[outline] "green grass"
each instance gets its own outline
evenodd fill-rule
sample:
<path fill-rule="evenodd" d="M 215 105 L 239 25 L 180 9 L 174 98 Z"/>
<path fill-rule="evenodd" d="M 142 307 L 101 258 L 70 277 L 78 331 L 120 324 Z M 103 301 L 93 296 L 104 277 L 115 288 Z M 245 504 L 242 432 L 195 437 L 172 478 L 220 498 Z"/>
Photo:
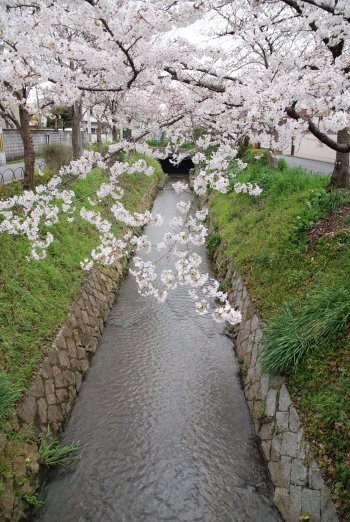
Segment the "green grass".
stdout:
<path fill-rule="evenodd" d="M 21 394 L 22 390 L 19 384 L 12 383 L 8 375 L 3 372 L 0 372 L 0 424 L 5 421 L 8 416 L 12 410 L 13 406 L 19 398 Z"/>
<path fill-rule="evenodd" d="M 306 434 L 313 443 L 319 463 L 324 467 L 341 514 L 350 518 L 349 472 L 350 466 L 349 448 L 350 444 L 350 351 L 349 325 L 350 313 L 350 234 L 346 231 L 350 221 L 349 212 L 333 234 L 323 236 L 313 242 L 308 241 L 307 233 L 312 225 L 327 213 L 335 211 L 350 199 L 347 192 L 326 192 L 327 178 L 310 174 L 300 169 L 285 168 L 281 171 L 272 171 L 262 164 L 252 165 L 237 179 L 259 184 L 264 190 L 261 196 L 255 198 L 245 194 L 214 194 L 211 200 L 211 234 L 208 238 L 209 247 L 221 249 L 225 257 L 231 259 L 238 273 L 243 277 L 252 298 L 265 322 L 263 362 L 265 369 L 271 373 L 282 371 L 288 375 L 288 383 L 303 418 Z"/>
<path fill-rule="evenodd" d="M 297 371 L 303 360 L 307 357 L 318 357 L 326 352 L 331 345 L 339 342 L 339 336 L 345 332 L 345 327 L 350 321 L 350 288 L 326 286 L 319 289 L 308 297 L 306 301 L 301 306 L 285 304 L 283 312 L 270 321 L 264 331 L 262 358 L 262 364 L 265 372 L 271 374 L 278 374 Z M 343 282 L 349 286 L 347 281 Z"/>
<path fill-rule="evenodd" d="M 0 344 L 0 390 L 7 388 L 0 400 L 0 426 L 9 414 L 21 390 L 26 388 L 43 353 L 50 344 L 59 327 L 64 321 L 70 306 L 80 288 L 84 275 L 80 263 L 98 243 L 98 235 L 95 229 L 78 216 L 73 223 L 62 222 L 51 228 L 55 238 L 49 248 L 47 257 L 41 261 L 26 261 L 29 245 L 26 238 L 0 234 L 0 325 L 1 329 Z M 125 191 L 123 202 L 128 210 L 135 211 L 147 189 L 156 179 L 160 179 L 162 174 L 160 165 L 152 159 L 147 161 L 156 167 L 156 173 L 151 177 L 135 174 L 121 176 L 121 184 Z M 105 178 L 105 174 L 96 168 L 86 179 L 75 182 L 74 189 L 79 198 L 83 198 L 95 190 Z M 86 198 L 79 206 L 89 207 Z M 105 207 L 99 206 L 92 208 L 106 211 Z M 20 190 L 16 184 L 14 190 Z"/>
<path fill-rule="evenodd" d="M 215 194 L 211 201 L 211 210 L 214 228 L 213 235 L 219 235 L 224 247 L 225 254 L 234 261 L 236 267 L 243 276 L 251 291 L 252 295 L 264 318 L 268 318 L 281 308 L 282 302 L 304 295 L 306 290 L 311 284 L 324 283 L 325 278 L 330 282 L 343 279 L 350 267 L 348 237 L 335 238 L 331 241 L 320 241 L 313 245 L 308 245 L 306 239 L 306 227 L 298 240 L 294 242 L 295 226 L 298 216 L 302 216 L 309 210 L 309 198 L 316 193 L 323 194 L 328 180 L 324 177 L 311 175 L 300 169 L 289 169 L 285 172 L 271 171 L 267 167 L 251 166 L 246 173 L 240 176 L 239 180 L 257 183 L 265 190 L 260 197 L 252 197 L 246 194 Z M 342 261 L 339 269 L 338 259 Z M 318 218 L 323 214 L 319 211 Z"/>
<path fill-rule="evenodd" d="M 73 463 L 77 458 L 77 453 L 79 449 L 79 444 L 65 445 L 61 445 L 60 441 L 58 437 L 51 437 L 50 433 L 45 437 L 41 437 L 40 442 L 38 454 L 39 456 L 39 463 L 47 467 L 60 466 L 66 467 Z"/>

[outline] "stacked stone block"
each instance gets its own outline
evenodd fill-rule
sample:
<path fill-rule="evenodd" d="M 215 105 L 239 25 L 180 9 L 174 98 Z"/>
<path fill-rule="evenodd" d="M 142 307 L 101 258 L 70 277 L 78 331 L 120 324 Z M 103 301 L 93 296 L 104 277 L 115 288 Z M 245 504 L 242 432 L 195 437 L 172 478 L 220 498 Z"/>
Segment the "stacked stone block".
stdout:
<path fill-rule="evenodd" d="M 94 269 L 86 279 L 80 295 L 76 300 L 66 322 L 59 333 L 41 364 L 28 393 L 22 400 L 17 410 L 17 415 L 20 426 L 31 424 L 37 427 L 40 431 L 45 432 L 49 424 L 58 431 L 71 408 L 72 403 L 78 392 L 82 382 L 82 377 L 89 367 L 89 363 L 92 355 L 95 351 L 106 320 L 114 299 L 115 292 L 122 273 L 122 267 L 118 264 L 108 269 Z"/>
<path fill-rule="evenodd" d="M 259 355 L 262 336 L 262 323 L 250 298 L 243 282 L 230 262 L 218 250 L 214 258 L 220 281 L 225 281 L 230 303 L 242 312 L 242 322 L 233 329 L 236 353 L 241 364 L 242 382 L 247 401 L 268 467 L 274 488 L 274 502 L 286 522 L 298 522 L 304 518 L 313 522 L 337 522 L 338 518 L 327 489 L 305 438 L 298 414 L 292 403 L 285 381 L 282 377 L 271 377 L 262 372 Z"/>

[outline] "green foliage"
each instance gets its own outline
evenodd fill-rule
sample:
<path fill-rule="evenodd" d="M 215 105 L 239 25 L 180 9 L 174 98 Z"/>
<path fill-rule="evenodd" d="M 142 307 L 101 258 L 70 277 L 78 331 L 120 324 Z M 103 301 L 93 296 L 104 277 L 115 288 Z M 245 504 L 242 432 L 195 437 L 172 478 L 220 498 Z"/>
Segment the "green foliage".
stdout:
<path fill-rule="evenodd" d="M 23 190 L 22 182 L 19 180 L 15 181 L 14 181 L 0 185 L 0 199 L 6 199 L 11 197 L 15 195 L 19 195 Z"/>
<path fill-rule="evenodd" d="M 54 128 L 56 122 L 57 128 L 63 128 L 72 126 L 72 108 L 64 105 L 53 105 L 50 110 L 50 114 L 47 120 L 47 128 Z"/>
<path fill-rule="evenodd" d="M 250 289 L 257 304 L 265 315 L 269 315 L 279 308 L 291 289 L 298 295 L 300 291 L 305 289 L 305 282 L 315 277 L 318 268 L 317 264 L 324 265 L 323 255 L 305 258 L 303 254 L 303 245 L 290 243 L 291 229 L 297 215 L 301 215 L 311 192 L 322 189 L 328 181 L 325 177 L 313 176 L 300 169 L 289 169 L 283 173 L 271 170 L 264 166 L 251 165 L 236 178 L 240 181 L 255 183 L 263 188 L 263 193 L 257 199 L 246 194 L 215 194 L 211 201 L 211 212 L 215 226 L 215 234 L 219 235 L 225 247 L 226 255 L 234 260 L 235 265 L 242 273 Z"/>
<path fill-rule="evenodd" d="M 215 251 L 215 250 L 220 243 L 221 240 L 219 235 L 213 234 L 211 235 L 209 235 L 206 240 L 206 245 L 210 252 L 211 251 Z"/>
<path fill-rule="evenodd" d="M 278 170 L 283 172 L 284 171 L 288 168 L 288 165 L 286 161 L 282 158 L 281 158 L 279 159 L 278 160 Z"/>
<path fill-rule="evenodd" d="M 23 186 L 21 180 L 11 181 L 11 182 L 0 185 L 0 199 L 7 199 L 16 195 L 20 195 L 23 191 Z M 39 170 L 35 168 L 35 175 L 34 186 L 47 183 L 52 176 L 53 172 L 46 168 L 41 171 L 39 176 Z"/>
<path fill-rule="evenodd" d="M 298 409 L 303 412 L 307 420 L 304 425 L 308 439 L 316 442 L 317 446 L 315 452 L 318 463 L 327 475 L 332 485 L 332 494 L 338 505 L 343 504 L 345 513 L 350 511 L 350 471 L 348 463 L 348 454 L 350 435 L 350 403 L 349 399 L 350 379 L 350 350 L 349 342 L 342 342 L 336 344 L 336 349 L 329 348 L 321 356 L 310 359 L 306 359 L 297 372 L 293 373 L 288 380 L 288 386 L 298 403 Z"/>
<path fill-rule="evenodd" d="M 267 165 L 268 163 L 269 156 L 270 152 L 268 149 L 255 149 L 251 147 L 249 147 L 245 153 L 244 152 L 243 159 L 244 161 L 250 163 L 258 163 L 261 165 Z"/>
<path fill-rule="evenodd" d="M 154 148 L 161 147 L 166 147 L 170 142 L 170 140 L 166 139 L 162 139 L 160 140 L 148 140 L 147 143 L 150 147 L 156 147 Z M 187 149 L 189 150 L 194 148 L 195 146 L 193 142 L 186 142 L 180 145 L 182 149 Z"/>
<path fill-rule="evenodd" d="M 191 150 L 191 149 L 195 148 L 195 144 L 192 142 L 186 142 L 182 144 L 181 147 L 183 149 Z"/>
<path fill-rule="evenodd" d="M 262 418 L 264 415 L 266 405 L 265 401 L 260 401 L 257 407 L 257 411 L 256 409 L 257 414 L 257 418 Z"/>
<path fill-rule="evenodd" d="M 148 140 L 146 143 L 151 147 L 156 147 L 154 148 L 161 147 L 165 147 L 169 144 L 169 140 L 165 139 L 161 140 Z"/>
<path fill-rule="evenodd" d="M 350 320 L 350 289 L 340 287 L 324 286 L 308 298 L 302 306 L 285 305 L 282 313 L 271 320 L 264 330 L 262 358 L 262 365 L 265 372 L 271 374 L 279 374 L 297 370 L 300 364 L 306 357 L 317 356 L 334 342 L 344 332 L 344 328 Z"/>
<path fill-rule="evenodd" d="M 62 144 L 50 144 L 44 146 L 43 150 L 43 154 L 46 165 L 48 169 L 54 173 L 58 173 L 61 167 L 68 164 L 72 161 L 73 157 L 72 148 L 66 145 Z"/>
<path fill-rule="evenodd" d="M 58 465 L 66 467 L 67 466 L 77 459 L 77 452 L 79 448 L 78 444 L 66 445 L 62 445 L 57 437 L 52 437 L 49 431 L 47 436 L 41 438 L 40 441 L 38 456 L 39 454 L 39 462 L 43 465 L 48 467 L 52 467 Z"/>
<path fill-rule="evenodd" d="M 109 142 L 103 142 L 102 144 L 102 148 L 101 153 L 104 157 L 108 152 L 108 150 L 109 146 L 114 142 L 111 142 L 107 141 Z M 98 152 L 98 146 L 97 142 L 90 144 L 86 149 L 94 152 Z"/>
<path fill-rule="evenodd" d="M 310 194 L 305 204 L 305 207 L 302 213 L 296 217 L 292 226 L 291 240 L 297 242 L 305 239 L 305 233 L 311 228 L 314 223 L 326 214 L 335 212 L 340 207 L 344 205 L 344 196 L 342 193 L 335 191 L 328 192 L 323 189 L 319 190 L 313 190 Z"/>
<path fill-rule="evenodd" d="M 24 495 L 22 496 L 23 500 L 34 509 L 38 509 L 43 506 L 44 502 L 41 500 L 40 500 L 38 495 L 36 494 L 32 494 L 34 495 Z"/>

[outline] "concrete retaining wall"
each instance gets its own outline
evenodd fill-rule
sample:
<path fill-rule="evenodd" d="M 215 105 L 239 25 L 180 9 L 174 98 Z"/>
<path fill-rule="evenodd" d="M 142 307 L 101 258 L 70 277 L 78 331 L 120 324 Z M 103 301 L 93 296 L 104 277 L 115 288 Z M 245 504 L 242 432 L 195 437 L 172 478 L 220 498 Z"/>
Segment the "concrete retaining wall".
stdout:
<path fill-rule="evenodd" d="M 71 145 L 71 132 L 58 131 L 47 129 L 34 130 L 34 128 L 31 132 L 35 151 L 38 154 L 42 153 L 44 145 L 61 143 Z M 23 158 L 23 143 L 19 132 L 14 129 L 3 129 L 4 146 L 7 162 L 16 159 Z M 84 147 L 87 143 L 87 138 L 86 133 L 83 133 L 83 137 Z"/>
<path fill-rule="evenodd" d="M 242 322 L 232 330 L 235 340 L 235 348 L 241 366 L 244 391 L 267 464 L 275 490 L 274 501 L 284 520 L 288 522 L 298 522 L 303 519 L 313 522 L 337 522 L 338 519 L 322 477 L 305 438 L 298 414 L 292 403 L 284 378 L 278 377 L 270 377 L 262 372 L 259 358 L 260 344 L 262 337 L 262 323 L 250 298 L 242 280 L 235 271 L 232 263 L 224 257 L 219 248 L 214 256 L 214 262 L 220 281 L 224 282 L 231 303 L 242 312 Z M 311 518 L 300 519 L 303 514 Z"/>

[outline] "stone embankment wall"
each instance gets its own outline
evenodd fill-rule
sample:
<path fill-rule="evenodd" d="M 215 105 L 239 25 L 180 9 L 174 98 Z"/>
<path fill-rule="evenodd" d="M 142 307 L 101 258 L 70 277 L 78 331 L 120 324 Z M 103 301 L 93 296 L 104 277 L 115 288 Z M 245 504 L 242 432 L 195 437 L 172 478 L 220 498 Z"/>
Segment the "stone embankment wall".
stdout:
<path fill-rule="evenodd" d="M 13 433 L 17 433 L 17 441 L 0 434 L 0 453 L 14 456 L 11 463 L 12 469 L 3 486 L 2 497 L 3 501 L 0 507 L 0 520 L 13 522 L 24 519 L 28 505 L 24 500 L 35 492 L 39 485 L 39 450 L 38 435 L 47 433 L 48 429 L 57 433 L 61 430 L 79 391 L 84 375 L 88 369 L 114 300 L 123 272 L 123 266 L 117 262 L 114 266 L 106 268 L 95 268 L 85 276 L 83 285 L 70 310 L 68 317 L 41 363 L 28 391 L 19 404 L 16 417 L 12 422 Z M 138 210 L 142 212 L 151 206 L 159 186 L 155 181 L 143 198 Z"/>
<path fill-rule="evenodd" d="M 268 467 L 274 488 L 274 502 L 286 522 L 298 522 L 303 519 L 313 522 L 337 522 L 338 518 L 321 475 L 311 454 L 309 446 L 305 439 L 297 411 L 293 405 L 284 379 L 280 377 L 270 377 L 262 372 L 259 358 L 260 344 L 262 337 L 262 323 L 250 298 L 242 280 L 235 271 L 232 263 L 222 253 L 219 247 L 213 258 L 219 280 L 224 283 L 231 303 L 242 312 L 242 322 L 232 330 L 235 340 L 235 349 L 240 362 L 244 391 L 247 401 Z M 308 514 L 309 518 L 303 516 Z"/>

